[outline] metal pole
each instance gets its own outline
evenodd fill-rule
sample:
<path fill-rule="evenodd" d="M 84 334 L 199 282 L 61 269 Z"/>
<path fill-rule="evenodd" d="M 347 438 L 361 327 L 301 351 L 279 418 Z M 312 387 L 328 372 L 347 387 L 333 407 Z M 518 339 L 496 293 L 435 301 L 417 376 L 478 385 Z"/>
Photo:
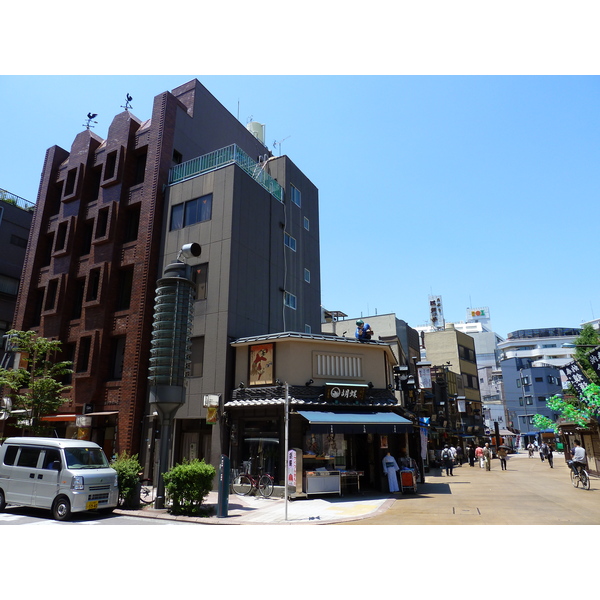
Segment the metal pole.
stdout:
<path fill-rule="evenodd" d="M 285 384 L 284 409 L 284 455 L 285 461 L 284 484 L 285 511 L 284 512 L 286 522 L 288 519 L 288 478 L 289 474 L 288 459 L 289 417 L 289 386 L 287 382 Z"/>

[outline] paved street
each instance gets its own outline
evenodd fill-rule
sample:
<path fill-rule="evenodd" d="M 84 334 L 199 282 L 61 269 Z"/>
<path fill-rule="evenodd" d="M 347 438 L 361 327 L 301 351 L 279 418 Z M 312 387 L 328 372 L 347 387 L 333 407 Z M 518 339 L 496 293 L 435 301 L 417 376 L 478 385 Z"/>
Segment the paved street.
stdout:
<path fill-rule="evenodd" d="M 419 494 L 400 496 L 388 509 L 368 518 L 342 523 L 341 525 L 575 525 L 600 524 L 600 480 L 592 478 L 590 491 L 574 488 L 570 481 L 568 468 L 562 455 L 555 455 L 554 468 L 550 468 L 547 462 L 542 463 L 538 455 L 530 459 L 525 453 L 509 456 L 507 471 L 501 471 L 499 459 L 492 460 L 492 470 L 488 472 L 476 465 L 473 469 L 467 465 L 454 468 L 454 477 L 445 477 L 438 468 L 427 475 L 426 484 L 419 487 Z"/>
<path fill-rule="evenodd" d="M 53 519 L 50 511 L 26 507 L 11 506 L 6 508 L 4 512 L 0 514 L 0 526 L 10 525 L 43 526 L 54 526 L 85 525 L 89 526 L 100 525 L 167 525 L 171 524 L 180 525 L 185 524 L 175 521 L 153 520 L 141 518 L 136 516 L 122 515 L 117 514 L 109 515 L 100 515 L 94 512 L 74 514 L 70 520 L 64 522 L 60 522 Z"/>

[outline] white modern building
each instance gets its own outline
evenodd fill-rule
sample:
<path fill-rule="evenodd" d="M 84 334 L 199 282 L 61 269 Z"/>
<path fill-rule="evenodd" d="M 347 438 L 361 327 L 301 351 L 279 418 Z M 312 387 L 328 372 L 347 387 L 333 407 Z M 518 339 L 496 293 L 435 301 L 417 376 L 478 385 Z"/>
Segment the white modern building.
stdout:
<path fill-rule="evenodd" d="M 562 367 L 573 359 L 574 347 L 564 347 L 568 344 L 573 344 L 581 332 L 581 328 L 571 328 L 557 327 L 555 328 L 525 329 L 509 333 L 506 340 L 498 344 L 502 360 L 517 358 L 525 360 L 535 367 L 540 366 L 550 366 Z"/>

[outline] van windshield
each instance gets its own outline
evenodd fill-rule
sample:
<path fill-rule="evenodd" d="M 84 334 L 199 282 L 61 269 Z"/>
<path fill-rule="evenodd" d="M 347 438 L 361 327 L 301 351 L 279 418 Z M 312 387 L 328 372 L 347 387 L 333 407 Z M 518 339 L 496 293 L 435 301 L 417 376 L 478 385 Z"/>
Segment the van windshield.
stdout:
<path fill-rule="evenodd" d="M 104 453 L 101 448 L 65 448 L 65 455 L 68 467 L 74 469 L 90 469 L 105 468 L 110 467 Z"/>

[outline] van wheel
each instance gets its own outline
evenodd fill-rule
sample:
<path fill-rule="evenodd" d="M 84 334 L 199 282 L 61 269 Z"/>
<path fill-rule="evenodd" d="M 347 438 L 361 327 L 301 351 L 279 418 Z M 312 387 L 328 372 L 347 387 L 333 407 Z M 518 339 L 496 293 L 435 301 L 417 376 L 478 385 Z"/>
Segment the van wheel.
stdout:
<path fill-rule="evenodd" d="M 55 501 L 52 507 L 52 511 L 54 519 L 58 521 L 64 521 L 68 520 L 71 514 L 71 507 L 68 498 L 64 497 L 58 497 Z"/>
<path fill-rule="evenodd" d="M 3 512 L 6 506 L 6 504 L 4 492 L 1 488 L 0 491 L 0 512 Z"/>

